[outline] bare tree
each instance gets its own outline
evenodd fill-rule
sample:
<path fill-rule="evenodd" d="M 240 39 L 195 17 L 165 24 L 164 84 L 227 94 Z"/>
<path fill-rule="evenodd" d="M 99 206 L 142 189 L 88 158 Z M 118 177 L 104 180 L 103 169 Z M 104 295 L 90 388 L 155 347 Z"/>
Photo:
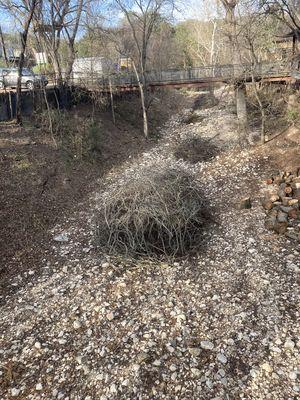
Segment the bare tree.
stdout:
<path fill-rule="evenodd" d="M 36 10 L 40 0 L 21 0 L 16 2 L 9 0 L 0 0 L 0 7 L 4 9 L 16 18 L 21 28 L 20 37 L 21 46 L 18 65 L 18 78 L 16 96 L 16 117 L 17 123 L 22 124 L 21 107 L 21 85 L 22 71 L 24 66 L 28 35 L 30 26 L 34 16 Z"/>
<path fill-rule="evenodd" d="M 38 38 L 38 41 L 43 49 L 49 56 L 54 68 L 57 83 L 59 87 L 62 86 L 64 79 L 67 83 L 70 78 L 72 71 L 75 58 L 75 42 L 84 8 L 84 0 L 78 0 L 74 1 L 70 0 L 44 0 L 35 15 L 34 22 L 34 28 Z M 67 44 L 68 52 L 67 62 L 65 74 L 63 79 L 61 51 L 62 40 Z"/>
<path fill-rule="evenodd" d="M 144 128 L 144 134 L 147 139 L 148 136 L 148 119 L 147 115 L 148 109 L 147 82 L 147 74 L 148 52 L 151 38 L 156 27 L 161 20 L 161 15 L 166 13 L 170 16 L 174 6 L 174 0 L 114 0 L 119 10 L 122 11 L 126 19 L 131 30 L 133 40 L 138 57 L 137 64 L 134 69 L 136 74 L 141 96 L 141 100 L 143 112 Z"/>
<path fill-rule="evenodd" d="M 272 15 L 280 21 L 291 30 L 288 34 L 293 40 L 293 55 L 299 54 L 299 50 L 298 45 L 300 41 L 300 0 L 262 0 L 261 5 L 266 13 Z"/>
<path fill-rule="evenodd" d="M 248 123 L 246 101 L 246 87 L 244 82 L 240 81 L 240 71 L 241 57 L 238 39 L 237 22 L 236 14 L 236 10 L 239 0 L 221 0 L 226 13 L 226 18 L 227 28 L 226 32 L 228 37 L 232 56 L 233 64 L 233 72 L 235 84 L 236 101 L 237 115 L 239 127 L 239 132 L 243 141 L 248 129 Z"/>
<path fill-rule="evenodd" d="M 3 54 L 6 66 L 8 67 L 9 63 L 8 64 L 8 59 L 7 54 L 6 47 L 3 34 L 1 26 L 0 27 L 0 37 L 2 49 L 3 50 Z"/>

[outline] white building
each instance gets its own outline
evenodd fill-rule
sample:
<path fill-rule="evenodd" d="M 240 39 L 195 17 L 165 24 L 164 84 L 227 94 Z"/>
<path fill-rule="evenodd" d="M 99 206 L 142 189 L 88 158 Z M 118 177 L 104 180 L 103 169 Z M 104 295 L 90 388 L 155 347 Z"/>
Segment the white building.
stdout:
<path fill-rule="evenodd" d="M 48 58 L 46 53 L 44 52 L 36 52 L 34 53 L 36 64 L 39 65 L 43 65 L 48 63 Z"/>
<path fill-rule="evenodd" d="M 73 77 L 75 80 L 86 79 L 90 79 L 102 77 L 112 70 L 112 63 L 104 57 L 86 57 L 80 58 L 75 59 L 73 66 Z"/>

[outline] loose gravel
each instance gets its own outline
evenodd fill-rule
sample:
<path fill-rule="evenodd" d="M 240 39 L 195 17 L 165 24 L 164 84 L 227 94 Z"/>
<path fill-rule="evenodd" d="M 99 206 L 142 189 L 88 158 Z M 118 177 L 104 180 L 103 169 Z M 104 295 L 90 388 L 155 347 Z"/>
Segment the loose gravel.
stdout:
<path fill-rule="evenodd" d="M 300 397 L 299 334 L 299 292 L 300 250 L 293 241 L 270 233 L 264 227 L 264 212 L 260 202 L 260 194 L 264 189 L 262 180 L 270 174 L 269 156 L 255 148 L 241 150 L 236 147 L 234 131 L 235 117 L 221 105 L 200 112 L 206 115 L 201 122 L 186 126 L 181 115 L 174 117 L 162 130 L 162 140 L 154 150 L 124 164 L 107 176 L 98 192 L 91 194 L 89 203 L 82 204 L 82 211 L 53 230 L 53 240 L 41 266 L 41 275 L 30 271 L 31 281 L 25 288 L 21 284 L 25 276 L 19 275 L 10 283 L 17 288 L 16 294 L 0 299 L 5 303 L 0 312 L 1 345 L 0 350 L 0 399 L 126 400 L 197 399 L 251 399 L 294 400 Z M 177 163 L 196 174 L 205 191 L 216 220 L 204 231 L 204 242 L 198 254 L 185 259 L 161 261 L 147 259 L 133 260 L 111 258 L 95 248 L 93 221 L 95 208 L 109 193 L 112 185 L 124 184 L 141 165 L 159 163 Z M 190 164 L 174 158 L 171 149 L 181 140 L 194 135 L 212 139 L 220 149 L 219 155 L 205 163 Z M 239 210 L 240 197 L 251 196 L 253 207 L 249 210 Z"/>

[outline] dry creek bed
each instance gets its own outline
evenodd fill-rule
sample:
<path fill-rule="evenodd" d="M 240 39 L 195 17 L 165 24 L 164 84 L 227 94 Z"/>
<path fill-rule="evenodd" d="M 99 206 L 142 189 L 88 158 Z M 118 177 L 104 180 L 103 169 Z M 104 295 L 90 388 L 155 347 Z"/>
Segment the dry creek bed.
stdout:
<path fill-rule="evenodd" d="M 265 227 L 265 216 L 260 197 L 266 186 L 262 181 L 272 174 L 269 156 L 252 148 L 242 151 L 234 146 L 235 115 L 218 106 L 198 112 L 205 118 L 200 122 L 187 126 L 180 117 L 173 117 L 162 130 L 163 138 L 154 150 L 126 163 L 108 175 L 102 189 L 92 194 L 88 204 L 82 204 L 82 211 L 59 225 L 52 232 L 54 239 L 40 266 L 41 273 L 28 272 L 32 281 L 23 288 L 21 274 L 11 282 L 16 292 L 4 298 L 0 314 L 0 398 L 85 400 L 182 399 L 251 399 L 294 400 L 300 397 L 299 336 L 299 291 L 300 251 L 298 243 L 289 238 L 271 233 Z M 190 259 L 171 262 L 115 260 L 99 254 L 94 245 L 93 210 L 115 181 L 128 179 L 138 166 L 155 162 L 178 163 L 197 174 L 207 194 L 207 199 L 217 218 L 205 231 L 201 252 Z M 208 162 L 193 164 L 174 159 L 172 152 L 174 143 L 194 135 L 212 139 L 221 152 Z M 253 208 L 241 211 L 238 206 L 241 197 L 251 195 Z"/>

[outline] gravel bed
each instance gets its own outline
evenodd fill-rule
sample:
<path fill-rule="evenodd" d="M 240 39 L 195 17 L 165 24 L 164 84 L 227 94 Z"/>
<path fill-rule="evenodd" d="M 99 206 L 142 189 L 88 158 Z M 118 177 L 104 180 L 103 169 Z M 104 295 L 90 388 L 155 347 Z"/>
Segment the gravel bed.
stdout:
<path fill-rule="evenodd" d="M 292 240 L 272 234 L 264 228 L 264 211 L 260 204 L 260 194 L 263 189 L 262 179 L 270 173 L 268 156 L 253 148 L 243 151 L 228 143 L 236 117 L 219 106 L 208 109 L 204 120 L 191 126 L 182 123 L 182 116 L 173 117 L 162 130 L 163 139 L 154 150 L 126 163 L 108 176 L 98 192 L 92 193 L 88 204 L 82 204 L 82 212 L 65 221 L 52 232 L 54 240 L 44 258 L 39 277 L 32 273 L 32 283 L 19 289 L 14 296 L 7 296 L 0 312 L 0 398 L 86 400 L 187 399 L 251 399 L 294 400 L 300 397 L 299 334 L 299 291 L 300 251 Z M 158 163 L 177 163 L 195 174 L 203 187 L 215 218 L 203 234 L 205 239 L 199 254 L 189 258 L 170 261 L 114 259 L 102 254 L 95 248 L 93 222 L 95 206 L 109 195 L 111 185 L 124 184 L 142 165 Z M 207 163 L 191 164 L 175 159 L 170 150 L 175 143 L 190 135 L 213 138 L 217 133 L 221 139 L 213 142 L 220 146 L 221 153 Z M 244 196 L 251 196 L 253 207 L 249 210 L 239 210 L 239 199 Z M 18 286 L 24 277 L 19 275 L 10 284 Z"/>

